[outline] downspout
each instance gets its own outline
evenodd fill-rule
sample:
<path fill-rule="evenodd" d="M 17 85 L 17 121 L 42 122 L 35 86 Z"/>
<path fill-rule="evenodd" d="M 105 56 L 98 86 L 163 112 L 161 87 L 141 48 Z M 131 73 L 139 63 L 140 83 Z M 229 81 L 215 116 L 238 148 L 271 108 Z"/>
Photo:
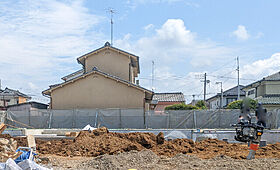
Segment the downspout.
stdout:
<path fill-rule="evenodd" d="M 131 83 L 131 57 L 129 55 L 129 79 L 128 79 Z"/>
<path fill-rule="evenodd" d="M 143 103 L 143 111 L 144 125 L 145 129 L 146 127 L 146 111 L 145 104 L 146 100 L 144 96 Z"/>
<path fill-rule="evenodd" d="M 257 98 L 257 90 L 260 85 L 260 82 L 255 88 L 255 98 Z"/>
<path fill-rule="evenodd" d="M 131 63 L 129 63 L 129 80 L 131 83 Z"/>

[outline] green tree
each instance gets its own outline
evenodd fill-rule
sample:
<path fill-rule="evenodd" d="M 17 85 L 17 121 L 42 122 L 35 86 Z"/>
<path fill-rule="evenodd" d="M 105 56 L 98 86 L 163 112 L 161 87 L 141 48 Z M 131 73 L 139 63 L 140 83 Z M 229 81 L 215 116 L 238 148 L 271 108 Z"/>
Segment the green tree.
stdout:
<path fill-rule="evenodd" d="M 244 100 L 236 100 L 238 101 L 234 101 L 228 104 L 227 109 L 241 109 L 241 108 L 243 101 Z M 249 99 L 250 105 L 250 109 L 255 110 L 257 105 L 257 101 L 252 99 Z"/>
<path fill-rule="evenodd" d="M 194 105 L 200 109 L 207 109 L 205 102 L 202 100 L 200 100 Z"/>
<path fill-rule="evenodd" d="M 165 110 L 195 110 L 199 109 L 197 106 L 187 105 L 183 103 L 179 103 L 181 104 L 174 104 L 170 106 L 165 107 Z"/>

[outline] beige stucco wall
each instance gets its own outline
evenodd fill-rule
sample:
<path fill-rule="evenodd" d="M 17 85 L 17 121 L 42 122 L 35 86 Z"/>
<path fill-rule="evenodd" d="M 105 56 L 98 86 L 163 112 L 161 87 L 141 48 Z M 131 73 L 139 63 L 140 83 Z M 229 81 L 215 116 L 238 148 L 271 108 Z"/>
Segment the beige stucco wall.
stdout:
<path fill-rule="evenodd" d="M 93 67 L 97 67 L 100 70 L 107 73 L 112 75 L 117 76 L 125 80 L 129 81 L 129 66 L 130 60 L 128 56 L 122 54 L 115 51 L 108 49 L 106 49 L 101 51 L 96 54 L 93 54 L 87 57 L 85 61 L 85 71 L 87 72 L 91 71 Z"/>
<path fill-rule="evenodd" d="M 60 88 L 54 90 L 51 94 L 52 105 L 52 109 L 79 109 L 102 108 L 143 108 L 144 103 L 145 93 L 141 90 L 135 88 L 108 78 L 106 78 L 101 75 L 93 74 L 78 80 L 72 83 L 66 85 Z"/>
<path fill-rule="evenodd" d="M 280 81 L 269 81 L 265 83 L 265 93 L 268 94 L 280 94 Z"/>
<path fill-rule="evenodd" d="M 272 111 L 276 109 L 279 109 L 280 107 L 280 105 L 264 105 L 262 106 L 268 110 L 266 111 Z"/>

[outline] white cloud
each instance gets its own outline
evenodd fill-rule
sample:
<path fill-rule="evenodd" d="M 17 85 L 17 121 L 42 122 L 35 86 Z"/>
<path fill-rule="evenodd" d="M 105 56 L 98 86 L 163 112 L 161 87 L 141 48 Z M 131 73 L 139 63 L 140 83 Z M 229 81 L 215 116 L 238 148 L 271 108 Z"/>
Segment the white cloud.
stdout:
<path fill-rule="evenodd" d="M 280 53 L 275 53 L 270 57 L 266 59 L 258 60 L 250 64 L 245 65 L 242 69 L 241 72 L 242 77 L 246 77 L 247 78 L 252 77 L 256 79 L 256 80 L 269 75 L 280 71 Z"/>
<path fill-rule="evenodd" d="M 245 26 L 241 25 L 238 25 L 238 26 L 237 30 L 233 31 L 232 34 L 232 35 L 237 36 L 235 37 L 239 40 L 244 40 L 242 41 L 247 40 L 248 40 L 250 36 L 250 35 L 247 30 Z"/>
<path fill-rule="evenodd" d="M 79 0 L 75 1 L 64 1 L 50 0 L 46 2 L 42 0 L 34 1 L 29 0 L 27 1 L 21 0 L 16 3 L 9 1 L 4 1 L 0 2 L 0 60 L 0 73 L 3 84 L 13 88 L 23 89 L 23 91 L 29 91 L 37 96 L 41 96 L 41 90 L 46 89 L 48 84 L 52 84 L 59 81 L 58 76 L 66 74 L 78 68 L 78 63 L 74 69 L 72 63 L 75 63 L 75 58 L 80 55 L 90 50 L 95 44 L 100 42 L 104 43 L 103 36 L 97 32 L 91 31 L 95 26 L 104 20 L 104 18 L 89 13 L 87 8 L 84 7 L 83 1 Z M 39 87 L 39 89 L 34 90 L 35 87 Z"/>
<path fill-rule="evenodd" d="M 208 65 L 218 62 L 214 60 L 222 59 L 232 55 L 233 50 L 229 48 L 220 45 L 216 43 L 209 40 L 201 40 L 197 37 L 196 33 L 192 32 L 185 27 L 183 20 L 179 19 L 168 19 L 160 28 L 155 30 L 154 34 L 148 37 L 143 37 L 139 39 L 135 42 L 125 41 L 120 40 L 115 43 L 118 47 L 130 47 L 128 48 L 123 48 L 134 52 L 138 55 L 141 56 L 141 60 L 161 60 L 161 63 L 166 64 L 172 62 L 173 64 L 182 62 L 183 61 L 190 61 L 191 65 L 197 67 L 210 66 Z"/>
<path fill-rule="evenodd" d="M 146 31 L 154 28 L 154 25 L 153 24 L 149 24 L 144 27 L 143 26 L 144 31 L 145 29 Z"/>
<path fill-rule="evenodd" d="M 202 98 L 203 83 L 194 76 L 197 74 L 202 74 L 205 72 L 190 72 L 190 68 L 196 68 L 203 71 L 205 67 L 213 67 L 228 60 L 227 58 L 234 56 L 234 50 L 218 44 L 210 40 L 201 40 L 197 34 L 187 29 L 182 19 L 168 19 L 159 29 L 155 29 L 149 37 L 143 37 L 133 42 L 129 39 L 125 38 L 119 40 L 115 43 L 117 47 L 119 47 L 134 53 L 140 56 L 141 71 L 140 82 L 144 87 L 151 88 L 151 61 L 154 60 L 155 62 L 156 73 L 155 82 L 156 91 L 164 92 L 181 91 L 188 95 L 188 101 L 192 98 L 191 94 L 200 94 L 199 98 Z M 210 88 L 217 92 L 217 85 L 214 83 L 219 80 L 215 77 L 208 77 L 211 81 L 210 86 L 206 89 Z M 229 87 L 226 83 L 224 87 Z M 185 66 L 180 65 L 184 62 Z"/>

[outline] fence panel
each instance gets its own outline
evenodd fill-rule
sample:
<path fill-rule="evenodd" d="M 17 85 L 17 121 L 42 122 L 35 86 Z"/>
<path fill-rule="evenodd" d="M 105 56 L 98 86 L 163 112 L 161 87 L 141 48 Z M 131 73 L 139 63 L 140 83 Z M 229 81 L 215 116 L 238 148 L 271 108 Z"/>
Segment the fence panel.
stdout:
<path fill-rule="evenodd" d="M 31 127 L 38 128 L 48 128 L 49 126 L 50 112 L 49 112 L 46 110 L 31 110 L 30 113 L 29 121 L 28 123 Z"/>
<path fill-rule="evenodd" d="M 144 129 L 147 127 L 147 118 L 148 114 L 146 111 L 145 113 L 143 109 L 121 109 L 121 127 L 124 128 Z"/>
<path fill-rule="evenodd" d="M 30 112 L 22 111 L 7 111 L 6 119 L 5 123 L 6 123 L 15 127 L 25 128 L 29 128 L 30 120 Z"/>
<path fill-rule="evenodd" d="M 103 126 L 104 126 L 110 129 L 118 129 L 120 126 L 120 110 L 118 109 L 101 109 L 103 110 L 98 110 L 98 121 L 97 125 L 98 127 Z"/>
<path fill-rule="evenodd" d="M 75 110 L 75 128 L 82 128 L 89 124 L 90 126 L 95 127 L 97 126 L 97 122 L 98 110 L 96 109 L 78 109 L 80 110 Z"/>
<path fill-rule="evenodd" d="M 169 129 L 194 129 L 198 128 L 205 129 L 223 129 L 232 128 L 231 125 L 237 123 L 240 114 L 240 110 L 194 110 L 172 111 L 167 111 L 161 115 L 157 115 L 152 111 L 146 112 L 142 109 L 79 109 L 77 110 L 42 110 L 20 111 L 10 111 L 0 112 L 0 118 L 4 119 L 5 123 L 9 124 L 16 127 L 27 128 L 82 128 L 89 124 L 93 127 L 98 127 L 105 126 L 110 129 L 120 129 L 124 128 L 139 129 L 151 128 L 156 129 L 164 128 Z M 273 128 L 280 128 L 280 109 L 267 113 L 267 126 Z"/>
<path fill-rule="evenodd" d="M 236 124 L 238 120 L 240 113 L 240 111 L 238 110 L 221 110 L 221 112 L 218 112 L 216 113 L 220 115 L 219 122 L 219 128 L 223 129 L 232 128 L 231 126 L 232 124 Z"/>
<path fill-rule="evenodd" d="M 75 114 L 73 110 L 51 110 L 51 118 L 50 120 L 51 126 L 49 127 L 54 128 L 74 128 L 75 124 L 74 114 Z"/>
<path fill-rule="evenodd" d="M 195 122 L 194 124 L 195 117 L 194 119 L 195 113 L 193 111 L 185 110 L 176 111 L 170 111 L 166 112 L 169 116 L 168 115 L 169 121 L 168 119 L 169 128 L 174 129 L 194 128 Z"/>
<path fill-rule="evenodd" d="M 168 127 L 168 115 L 159 115 L 151 114 L 147 114 L 147 120 L 146 118 L 147 122 L 146 120 L 147 124 L 147 128 L 160 129 L 167 129 Z"/>

